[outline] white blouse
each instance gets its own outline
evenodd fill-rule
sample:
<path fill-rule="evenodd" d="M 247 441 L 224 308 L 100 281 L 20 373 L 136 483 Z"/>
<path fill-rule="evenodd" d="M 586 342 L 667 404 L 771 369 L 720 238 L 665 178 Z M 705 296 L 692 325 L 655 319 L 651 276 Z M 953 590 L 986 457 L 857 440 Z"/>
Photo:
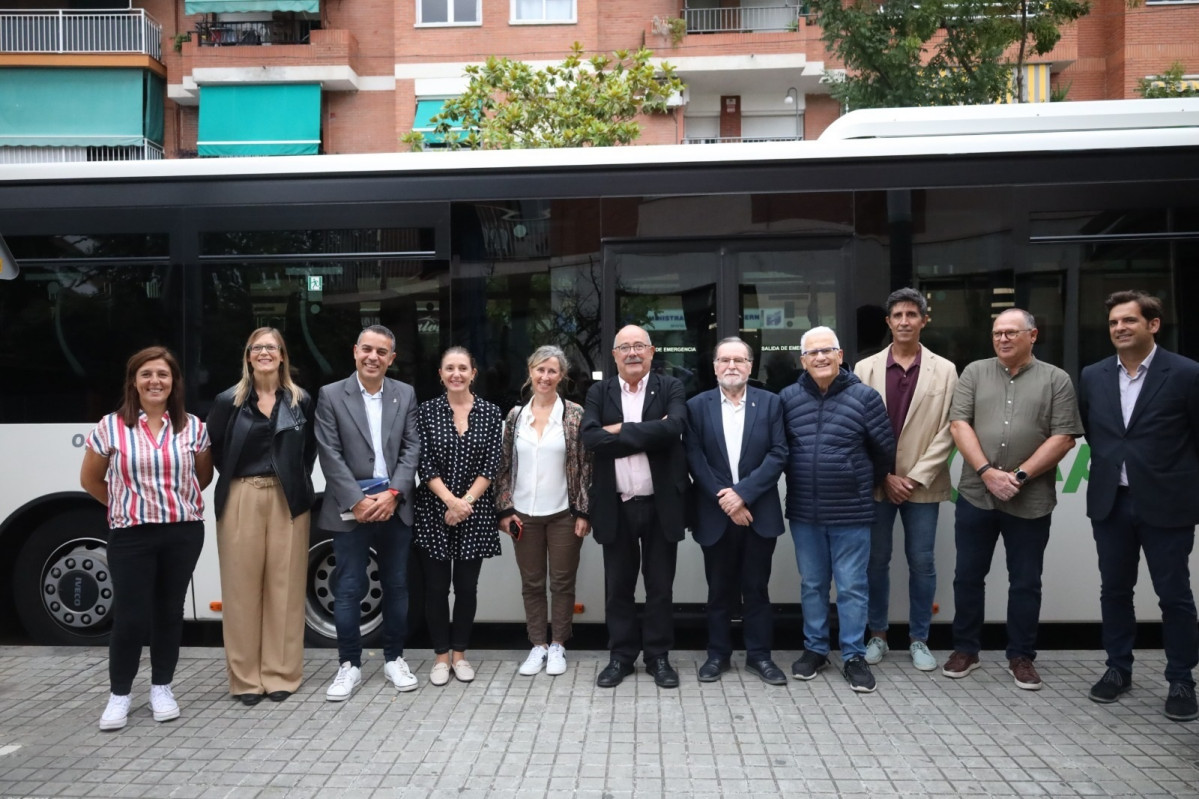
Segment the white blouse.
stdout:
<path fill-rule="evenodd" d="M 519 464 L 513 489 L 513 507 L 522 514 L 530 516 L 549 516 L 569 508 L 565 465 L 566 451 L 565 432 L 563 424 L 564 403 L 559 397 L 551 410 L 547 424 L 540 437 L 533 427 L 533 414 L 530 405 L 526 405 L 519 414 L 514 432 L 515 462 Z"/>

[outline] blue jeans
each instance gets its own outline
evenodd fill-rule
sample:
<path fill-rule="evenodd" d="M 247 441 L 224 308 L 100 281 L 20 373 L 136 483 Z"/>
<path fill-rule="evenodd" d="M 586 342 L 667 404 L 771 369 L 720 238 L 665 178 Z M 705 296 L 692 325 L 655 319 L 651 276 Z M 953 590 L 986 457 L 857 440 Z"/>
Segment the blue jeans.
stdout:
<path fill-rule="evenodd" d="M 875 521 L 872 529 L 871 550 L 868 570 L 869 588 L 869 629 L 873 631 L 887 631 L 889 623 L 890 566 L 891 562 L 894 522 L 897 512 L 902 519 L 904 534 L 904 545 L 909 571 L 909 626 L 911 640 L 927 641 L 932 617 L 932 608 L 936 590 L 935 545 L 939 502 L 906 502 L 896 505 L 888 501 L 875 502 Z"/>
<path fill-rule="evenodd" d="M 396 516 L 387 521 L 359 524 L 350 531 L 333 533 L 333 548 L 336 563 L 332 577 L 334 600 L 334 620 L 338 638 L 339 663 L 349 661 L 353 666 L 361 667 L 362 640 L 360 631 L 361 603 L 368 591 L 367 568 L 370 549 L 375 551 L 382 588 L 383 647 L 385 660 L 390 661 L 403 656 L 406 635 L 409 598 L 407 581 L 408 559 L 413 530 Z"/>
<path fill-rule="evenodd" d="M 980 637 L 985 617 L 985 580 L 990 569 L 996 544 L 1001 534 L 1004 540 L 1009 581 L 1007 612 L 1007 658 L 1036 657 L 1036 640 L 1041 602 L 1041 583 L 1044 552 L 1049 539 L 1051 513 L 1035 519 L 1020 518 L 998 510 L 979 509 L 960 496 L 956 504 L 955 537 L 957 553 L 954 589 L 956 610 L 953 625 L 954 650 L 969 654 L 977 654 L 981 647 Z"/>
<path fill-rule="evenodd" d="M 837 590 L 837 602 L 841 656 L 844 660 L 865 654 L 864 638 L 867 619 L 867 569 L 870 552 L 871 530 L 870 526 L 837 526 L 805 524 L 792 520 L 790 524 L 798 568 L 802 579 L 801 592 L 805 650 L 826 656 L 830 650 L 829 615 L 830 584 L 834 580 Z"/>

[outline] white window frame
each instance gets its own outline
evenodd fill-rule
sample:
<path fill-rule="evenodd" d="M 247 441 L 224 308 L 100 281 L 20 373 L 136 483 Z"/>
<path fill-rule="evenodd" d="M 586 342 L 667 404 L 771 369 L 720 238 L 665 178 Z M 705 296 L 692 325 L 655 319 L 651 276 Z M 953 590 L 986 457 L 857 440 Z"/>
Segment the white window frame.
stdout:
<path fill-rule="evenodd" d="M 425 0 L 415 0 L 416 22 L 414 27 L 457 27 L 482 26 L 482 0 L 475 0 L 476 10 L 476 20 L 460 22 L 452 19 L 454 0 L 444 0 L 447 7 L 447 16 L 452 18 L 446 22 L 422 22 L 422 5 Z"/>
<path fill-rule="evenodd" d="M 578 0 L 571 0 L 571 19 L 565 19 L 518 19 L 517 16 L 517 8 L 519 0 L 510 0 L 510 25 L 554 25 L 577 24 L 578 18 Z M 541 0 L 544 14 L 546 0 Z"/>

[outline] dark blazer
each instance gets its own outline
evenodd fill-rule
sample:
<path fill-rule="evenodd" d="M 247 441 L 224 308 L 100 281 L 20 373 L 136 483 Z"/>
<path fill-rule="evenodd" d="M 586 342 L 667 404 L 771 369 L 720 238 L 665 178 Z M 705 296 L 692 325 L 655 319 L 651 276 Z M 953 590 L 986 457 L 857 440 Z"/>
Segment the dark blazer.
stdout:
<path fill-rule="evenodd" d="M 1199 363 L 1158 347 L 1148 370 L 1126 429 L 1121 411 L 1117 356 L 1112 356 L 1083 369 L 1079 383 L 1079 407 L 1090 452 L 1090 472 L 1087 493 L 1087 512 L 1089 517 L 1100 522 L 1109 516 L 1114 504 L 1121 463 L 1127 464 L 1129 486 L 1136 500 L 1136 512 L 1146 524 L 1162 527 L 1188 527 L 1199 524 Z"/>
<path fill-rule="evenodd" d="M 614 542 L 619 521 L 620 499 L 616 486 L 614 459 L 641 452 L 647 453 L 654 489 L 655 506 L 664 537 L 669 541 L 676 542 L 684 539 L 684 499 L 690 482 L 682 439 L 687 414 L 684 389 L 680 381 L 668 376 L 650 373 L 647 378 L 641 423 L 623 424 L 618 436 L 605 432 L 603 426 L 624 421 L 619 377 L 615 376 L 593 384 L 586 395 L 581 433 L 584 446 L 593 453 L 593 468 L 589 507 L 595 540 L 602 545 Z"/>
<path fill-rule="evenodd" d="M 750 528 L 765 539 L 779 536 L 785 531 L 778 489 L 779 479 L 787 460 L 788 450 L 781 402 L 776 394 L 750 386 L 746 388 L 743 437 L 738 466 L 740 481 L 733 486 L 723 427 L 721 389 L 717 388 L 699 394 L 687 402 L 687 428 L 685 446 L 693 482 L 691 503 L 697 518 L 692 531 L 694 540 L 704 546 L 715 544 L 727 529 L 730 519 L 720 507 L 715 494 L 729 486 L 744 500 L 754 518 Z"/>
<path fill-rule="evenodd" d="M 316 436 L 321 466 L 326 480 L 325 498 L 319 517 L 319 527 L 330 532 L 349 531 L 359 523 L 340 519 L 340 514 L 350 509 L 365 496 L 357 481 L 372 477 L 374 466 L 374 452 L 365 406 L 357 377 L 354 373 L 347 379 L 327 385 L 321 389 L 316 411 Z M 401 492 L 403 501 L 396 510 L 402 521 L 410 527 L 413 523 L 414 487 L 420 447 L 417 423 L 417 404 L 414 390 L 409 384 L 385 377 L 383 386 L 382 443 L 391 487 Z"/>
<path fill-rule="evenodd" d="M 291 407 L 291 395 L 284 390 L 277 404 L 271 448 L 271 461 L 287 502 L 292 519 L 310 510 L 315 500 L 311 475 L 316 456 L 313 417 L 314 400 L 305 392 L 296 407 Z M 237 408 L 233 404 L 236 385 L 218 395 L 207 419 L 215 466 L 219 474 L 214 494 L 214 506 L 217 520 L 221 517 L 246 436 L 252 422 L 252 412 L 247 402 Z"/>

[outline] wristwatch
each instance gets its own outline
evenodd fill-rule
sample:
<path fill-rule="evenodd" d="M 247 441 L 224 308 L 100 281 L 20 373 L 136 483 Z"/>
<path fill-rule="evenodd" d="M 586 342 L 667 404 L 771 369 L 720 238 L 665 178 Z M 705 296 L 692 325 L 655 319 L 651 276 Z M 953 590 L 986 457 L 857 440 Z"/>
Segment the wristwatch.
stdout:
<path fill-rule="evenodd" d="M 989 469 L 993 468 L 990 463 L 986 463 L 977 470 L 976 474 L 980 477 Z"/>
<path fill-rule="evenodd" d="M 1028 479 L 1029 475 L 1023 468 L 1017 467 L 1013 473 L 1018 482 L 1023 483 Z"/>
<path fill-rule="evenodd" d="M 472 505 L 476 503 L 476 499 L 471 493 L 466 493 L 463 498 L 468 504 L 474 506 Z"/>

